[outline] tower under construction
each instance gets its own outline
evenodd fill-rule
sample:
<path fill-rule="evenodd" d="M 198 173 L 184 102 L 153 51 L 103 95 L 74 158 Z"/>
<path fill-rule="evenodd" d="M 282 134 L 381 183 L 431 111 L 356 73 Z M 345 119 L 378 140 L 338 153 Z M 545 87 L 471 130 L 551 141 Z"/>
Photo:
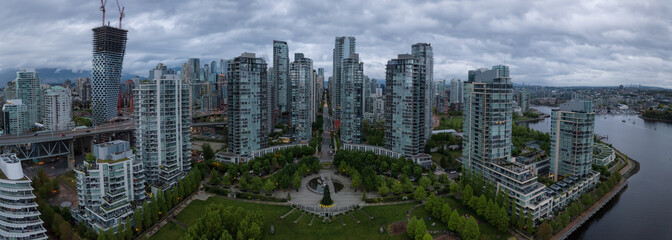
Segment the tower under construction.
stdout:
<path fill-rule="evenodd" d="M 113 27 L 109 26 L 102 26 L 93 28 L 93 58 L 92 62 L 93 66 L 92 89 L 92 103 L 93 119 L 96 124 L 102 123 L 116 117 L 117 113 L 116 109 L 117 105 L 122 68 L 127 38 L 127 30 Z"/>

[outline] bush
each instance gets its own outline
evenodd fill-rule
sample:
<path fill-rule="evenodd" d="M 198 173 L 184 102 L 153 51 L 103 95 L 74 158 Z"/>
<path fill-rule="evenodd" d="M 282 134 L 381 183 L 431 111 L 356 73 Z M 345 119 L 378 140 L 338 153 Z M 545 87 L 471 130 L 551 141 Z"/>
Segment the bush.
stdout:
<path fill-rule="evenodd" d="M 236 196 L 236 198 L 243 199 L 250 199 L 263 201 L 274 202 L 287 202 L 287 199 L 285 198 L 279 198 L 270 196 L 266 196 L 258 194 L 250 193 L 237 193 Z"/>
<path fill-rule="evenodd" d="M 219 195 L 226 196 L 228 195 L 230 191 L 227 189 L 223 189 L 219 187 L 207 185 L 205 187 L 204 185 L 204 190 L 207 192 Z"/>

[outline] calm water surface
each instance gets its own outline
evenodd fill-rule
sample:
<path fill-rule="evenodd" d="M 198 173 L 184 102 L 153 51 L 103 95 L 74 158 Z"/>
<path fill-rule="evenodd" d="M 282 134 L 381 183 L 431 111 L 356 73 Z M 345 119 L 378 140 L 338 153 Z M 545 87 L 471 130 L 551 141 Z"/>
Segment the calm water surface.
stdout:
<path fill-rule="evenodd" d="M 571 236 L 572 239 L 672 239 L 672 124 L 649 121 L 641 119 L 634 115 L 596 115 L 595 133 L 601 136 L 609 136 L 606 141 L 625 154 L 636 160 L 640 163 L 640 172 L 630 178 L 628 188 L 618 197 L 612 200 L 609 205 L 597 214 L 586 224 Z M 550 118 L 536 123 L 529 123 L 528 126 L 536 130 L 550 132 Z M 552 107 L 531 106 L 545 113 L 550 114 Z"/>

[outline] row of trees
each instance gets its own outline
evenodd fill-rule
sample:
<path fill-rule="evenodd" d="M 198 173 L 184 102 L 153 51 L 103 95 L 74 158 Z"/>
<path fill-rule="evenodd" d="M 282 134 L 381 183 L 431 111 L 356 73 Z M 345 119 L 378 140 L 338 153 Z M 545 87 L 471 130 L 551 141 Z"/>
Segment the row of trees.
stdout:
<path fill-rule="evenodd" d="M 369 145 L 380 146 L 384 146 L 384 121 L 379 121 L 371 123 L 367 120 L 362 120 L 362 141 Z"/>
<path fill-rule="evenodd" d="M 372 179 L 377 175 L 386 175 L 395 178 L 400 179 L 404 176 L 411 178 L 418 179 L 422 176 L 423 171 L 422 167 L 403 157 L 397 158 L 393 158 L 382 155 L 376 155 L 371 152 L 349 151 L 339 151 L 335 154 L 333 164 L 338 167 L 339 173 L 351 176 L 355 170 L 364 178 L 372 178 L 367 181 L 362 178 L 365 190 L 375 190 L 377 185 Z"/>
<path fill-rule="evenodd" d="M 672 121 L 672 109 L 670 108 L 668 108 L 668 109 L 664 111 L 654 110 L 650 109 L 643 112 L 642 115 L 644 117 L 648 118 L 657 119 L 665 121 Z"/>
<path fill-rule="evenodd" d="M 198 219 L 194 225 L 190 226 L 186 234 L 180 238 L 184 240 L 219 239 L 219 240 L 248 239 L 254 240 L 262 238 L 262 230 L 264 218 L 260 211 L 253 211 L 240 208 L 228 207 L 223 204 L 212 204 L 207 206 L 204 215 Z"/>
<path fill-rule="evenodd" d="M 142 207 L 137 206 L 133 214 L 131 224 L 131 218 L 127 217 L 125 221 L 120 221 L 117 227 L 104 232 L 99 232 L 97 240 L 128 240 L 133 239 L 134 234 L 141 234 L 143 230 L 148 229 L 164 215 L 180 202 L 187 196 L 197 190 L 204 176 L 201 172 L 207 170 L 207 166 L 200 164 L 190 170 L 191 172 L 187 176 L 179 181 L 177 185 L 166 191 L 159 191 L 149 199 L 142 203 Z"/>
<path fill-rule="evenodd" d="M 457 232 L 459 233 L 462 239 L 478 239 L 480 236 L 480 229 L 474 218 L 467 219 L 465 216 L 460 216 L 456 209 L 452 209 L 450 205 L 442 199 L 437 197 L 432 193 L 427 199 L 425 206 L 426 210 L 436 219 L 438 219 L 447 225 L 450 231 Z"/>

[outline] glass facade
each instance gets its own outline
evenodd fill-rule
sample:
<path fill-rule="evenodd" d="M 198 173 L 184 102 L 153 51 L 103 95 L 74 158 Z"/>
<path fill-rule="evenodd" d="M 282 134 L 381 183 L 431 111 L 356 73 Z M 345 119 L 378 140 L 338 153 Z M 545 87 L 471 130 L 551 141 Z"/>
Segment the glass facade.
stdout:
<path fill-rule="evenodd" d="M 573 176 L 582 177 L 588 175 L 592 169 L 595 114 L 592 105 L 591 101 L 577 100 L 561 104 L 559 108 L 552 110 L 551 117 L 551 172 L 556 180 L 558 176 Z"/>
<path fill-rule="evenodd" d="M 340 78 L 341 84 L 341 110 L 341 123 L 340 140 L 346 143 L 361 143 L 362 139 L 362 120 L 364 116 L 365 104 L 365 96 L 366 82 L 364 82 L 363 68 L 363 64 L 360 60 L 358 54 L 353 53 L 349 57 L 342 60 Z"/>
<path fill-rule="evenodd" d="M 310 141 L 312 137 L 312 113 L 314 102 L 312 99 L 314 93 L 312 92 L 315 80 L 313 72 L 313 65 L 312 60 L 303 56 L 303 54 L 297 53 L 295 56 L 295 60 L 290 66 L 290 70 L 291 88 L 292 92 L 291 97 L 291 108 L 290 127 L 293 141 L 301 143 Z"/>

